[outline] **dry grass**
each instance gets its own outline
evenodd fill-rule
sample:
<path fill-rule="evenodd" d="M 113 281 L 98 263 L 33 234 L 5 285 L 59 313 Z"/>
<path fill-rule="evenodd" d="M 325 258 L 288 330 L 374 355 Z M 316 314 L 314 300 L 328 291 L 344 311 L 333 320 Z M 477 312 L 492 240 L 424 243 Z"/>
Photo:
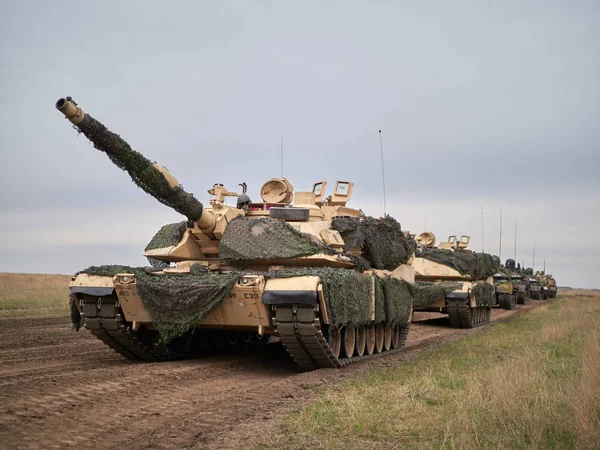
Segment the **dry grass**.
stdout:
<path fill-rule="evenodd" d="M 485 332 L 467 337 L 445 348 L 427 353 L 416 360 L 379 371 L 365 378 L 323 391 L 320 401 L 298 410 L 285 420 L 285 429 L 275 431 L 255 446 L 290 448 L 486 448 L 591 449 L 600 448 L 600 294 L 581 297 L 570 295 L 552 304 L 543 306 L 513 321 L 496 325 Z"/>
<path fill-rule="evenodd" d="M 71 277 L 66 275 L 19 274 L 0 273 L 0 317 L 38 317 L 62 315 L 67 316 L 69 311 L 68 304 L 68 284 Z"/>

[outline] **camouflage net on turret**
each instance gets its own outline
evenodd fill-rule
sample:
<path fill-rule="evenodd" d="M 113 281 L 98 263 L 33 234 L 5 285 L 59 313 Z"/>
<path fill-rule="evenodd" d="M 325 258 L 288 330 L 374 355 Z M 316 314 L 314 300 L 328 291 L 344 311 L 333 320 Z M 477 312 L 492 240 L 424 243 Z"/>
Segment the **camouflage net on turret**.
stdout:
<path fill-rule="evenodd" d="M 415 285 L 415 296 L 413 300 L 413 310 L 423 310 L 435 303 L 441 298 L 445 298 L 445 295 L 461 287 L 459 283 L 451 282 L 434 283 L 432 282 L 417 282 Z"/>
<path fill-rule="evenodd" d="M 340 233 L 346 244 L 346 251 L 355 246 L 361 247 L 372 267 L 378 269 L 393 270 L 402 264 L 406 264 L 416 249 L 416 243 L 411 237 L 407 237 L 402 233 L 400 223 L 390 216 L 380 219 L 376 219 L 372 217 L 341 217 L 332 219 L 332 228 Z"/>
<path fill-rule="evenodd" d="M 300 232 L 284 221 L 264 218 L 250 218 L 243 216 L 238 216 L 229 222 L 219 243 L 219 257 L 224 260 L 232 262 L 242 262 L 248 260 L 267 260 L 290 259 L 322 253 L 327 254 L 336 254 L 335 251 L 308 234 Z"/>
<path fill-rule="evenodd" d="M 89 119 L 80 124 L 79 129 L 93 144 L 95 148 L 107 154 L 113 163 L 130 175 L 134 183 L 162 203 L 174 209 L 185 216 L 190 220 L 195 221 L 199 219 L 203 209 L 202 205 L 192 194 L 185 192 L 181 186 L 171 187 L 163 175 L 151 164 L 154 164 L 140 153 L 134 150 L 118 135 L 110 131 L 101 123 L 87 114 Z"/>
<path fill-rule="evenodd" d="M 484 279 L 495 274 L 498 270 L 499 266 L 494 260 L 491 254 L 483 253 L 478 253 L 463 251 L 455 251 L 435 248 L 433 249 L 424 250 L 416 252 L 416 257 L 424 258 L 456 269 L 462 275 L 467 275 L 475 279 Z"/>
<path fill-rule="evenodd" d="M 185 220 L 181 222 L 168 224 L 163 226 L 153 237 L 145 248 L 145 251 L 150 250 L 174 246 L 180 242 L 187 228 Z"/>
<path fill-rule="evenodd" d="M 181 222 L 164 225 L 154 236 L 145 248 L 145 251 L 173 246 L 180 242 L 187 228 L 185 221 Z M 158 260 L 152 257 L 147 257 L 148 260 L 153 267 L 158 268 L 164 268 L 169 266 L 169 263 Z"/>
<path fill-rule="evenodd" d="M 193 329 L 196 324 L 203 319 L 217 306 L 224 300 L 231 290 L 241 274 L 236 272 L 214 275 L 202 271 L 200 265 L 193 265 L 190 274 L 157 274 L 146 268 L 134 268 L 126 266 L 110 265 L 112 266 L 93 266 L 81 272 L 91 275 L 108 276 L 112 277 L 120 273 L 135 273 L 137 289 L 144 306 L 148 311 L 154 324 L 159 332 L 163 342 L 168 342 L 180 336 Z"/>

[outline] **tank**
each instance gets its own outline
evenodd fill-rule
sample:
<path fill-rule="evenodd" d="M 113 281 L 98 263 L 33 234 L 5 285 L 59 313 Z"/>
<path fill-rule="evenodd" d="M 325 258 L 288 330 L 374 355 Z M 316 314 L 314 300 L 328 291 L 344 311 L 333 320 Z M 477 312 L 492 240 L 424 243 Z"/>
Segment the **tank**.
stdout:
<path fill-rule="evenodd" d="M 538 281 L 540 285 L 540 295 L 541 299 L 545 300 L 551 298 L 555 298 L 557 290 L 555 281 L 551 275 L 546 275 L 544 271 L 539 271 L 535 273 L 535 277 Z"/>
<path fill-rule="evenodd" d="M 253 202 L 247 193 L 245 183 L 240 183 L 243 192 L 237 194 L 218 182 L 208 189 L 210 207 L 206 207 L 192 194 L 186 191 L 169 171 L 131 148 L 128 143 L 85 112 L 69 97 L 58 99 L 56 107 L 66 118 L 118 167 L 126 171 L 140 188 L 184 216 L 186 220 L 163 226 L 149 242 L 144 253 L 152 267 L 92 266 L 76 274 L 70 284 L 71 326 L 78 331 L 81 325 L 114 350 L 131 360 L 158 361 L 199 355 L 249 343 L 280 342 L 299 366 L 306 370 L 328 367 L 339 367 L 378 354 L 401 351 L 406 340 L 411 318 L 414 294 L 414 269 L 411 264 L 416 245 L 411 237 L 403 233 L 399 223 L 389 216 L 376 219 L 348 206 L 354 186 L 351 181 L 337 181 L 331 193 L 327 196 L 327 181 L 314 182 L 311 190 L 297 193 L 288 179 L 280 177 L 268 180 L 260 189 L 261 201 Z M 227 197 L 235 198 L 235 207 L 226 203 Z"/>
<path fill-rule="evenodd" d="M 546 282 L 548 290 L 548 298 L 556 298 L 557 294 L 557 286 L 556 281 L 553 277 L 553 276 L 549 274 L 547 275 L 546 276 Z"/>
<path fill-rule="evenodd" d="M 544 294 L 543 287 L 540 282 L 538 278 L 530 274 L 528 274 L 529 279 L 530 287 L 531 298 L 537 300 L 543 300 L 544 298 Z"/>
<path fill-rule="evenodd" d="M 418 287 L 414 302 L 414 310 L 443 313 L 448 314 L 452 326 L 456 328 L 472 328 L 490 322 L 491 310 L 494 300 L 493 274 L 498 271 L 498 264 L 489 254 L 472 252 L 468 248 L 470 236 L 450 236 L 448 241 L 439 243 L 437 247 L 430 247 L 430 243 L 435 242 L 435 236 L 430 231 L 417 236 L 417 241 L 425 242 L 427 246 L 421 246 L 416 253 L 412 266 L 415 271 L 415 280 Z"/>
<path fill-rule="evenodd" d="M 507 259 L 505 264 L 506 272 L 510 274 L 512 280 L 516 283 L 518 290 L 517 299 L 517 303 L 522 305 L 528 304 L 531 297 L 531 291 L 529 277 L 526 272 L 525 268 L 523 268 L 512 259 Z"/>
<path fill-rule="evenodd" d="M 516 264 L 514 259 L 507 259 L 505 263 L 505 273 L 510 276 L 511 279 L 516 286 L 517 292 L 517 303 L 525 305 L 529 303 L 530 297 L 530 286 L 529 277 L 525 276 L 525 271 L 520 266 Z"/>
<path fill-rule="evenodd" d="M 512 310 L 516 308 L 518 297 L 518 285 L 513 280 L 510 274 L 505 271 L 496 273 L 493 277 L 494 281 L 494 305 L 504 309 Z"/>

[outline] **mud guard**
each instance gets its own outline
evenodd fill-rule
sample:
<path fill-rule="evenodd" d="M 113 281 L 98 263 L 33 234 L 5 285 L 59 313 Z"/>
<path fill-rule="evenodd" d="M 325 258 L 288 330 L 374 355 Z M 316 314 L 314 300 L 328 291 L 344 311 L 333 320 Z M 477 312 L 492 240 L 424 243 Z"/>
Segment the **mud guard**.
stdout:
<path fill-rule="evenodd" d="M 317 304 L 318 298 L 317 291 L 299 290 L 268 290 L 263 292 L 262 299 L 263 304 L 272 305 L 289 305 L 294 304 L 313 305 Z"/>

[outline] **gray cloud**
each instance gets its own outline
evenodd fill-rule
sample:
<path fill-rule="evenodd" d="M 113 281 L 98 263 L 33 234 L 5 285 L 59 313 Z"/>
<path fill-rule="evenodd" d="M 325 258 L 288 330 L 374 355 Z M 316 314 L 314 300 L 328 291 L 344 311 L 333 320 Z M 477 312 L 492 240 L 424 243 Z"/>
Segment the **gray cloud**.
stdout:
<path fill-rule="evenodd" d="M 83 107 L 149 157 L 163 163 L 204 202 L 208 186 L 220 181 L 233 189 L 241 180 L 249 183 L 251 196 L 257 198 L 261 182 L 279 174 L 279 137 L 284 136 L 285 173 L 299 191 L 308 189 L 315 180 L 351 179 L 356 183 L 355 205 L 374 215 L 382 214 L 378 129 L 383 129 L 389 211 L 414 231 L 422 226 L 426 206 L 429 226 L 439 236 L 457 233 L 471 234 L 475 243 L 480 242 L 480 204 L 488 211 L 485 241 L 497 243 L 494 214 L 503 206 L 507 222 L 519 220 L 524 245 L 534 237 L 560 283 L 598 287 L 598 271 L 586 255 L 600 249 L 595 233 L 600 224 L 598 171 L 600 167 L 598 116 L 600 112 L 600 9 L 595 2 L 440 2 L 423 4 L 348 2 L 246 2 L 199 3 L 127 2 L 86 3 L 68 1 L 48 3 L 3 2 L 0 6 L 0 244 L 6 250 L 0 270 L 45 271 L 74 271 L 113 252 L 111 262 L 131 260 L 133 242 L 140 252 L 148 236 L 163 223 L 179 217 L 140 191 L 52 109 L 57 96 L 72 95 Z M 14 246 L 20 240 L 31 243 L 25 252 Z M 76 245 L 69 245 L 68 236 L 77 236 Z M 586 232 L 584 249 L 577 239 Z M 126 227 L 125 239 L 117 232 Z"/>

